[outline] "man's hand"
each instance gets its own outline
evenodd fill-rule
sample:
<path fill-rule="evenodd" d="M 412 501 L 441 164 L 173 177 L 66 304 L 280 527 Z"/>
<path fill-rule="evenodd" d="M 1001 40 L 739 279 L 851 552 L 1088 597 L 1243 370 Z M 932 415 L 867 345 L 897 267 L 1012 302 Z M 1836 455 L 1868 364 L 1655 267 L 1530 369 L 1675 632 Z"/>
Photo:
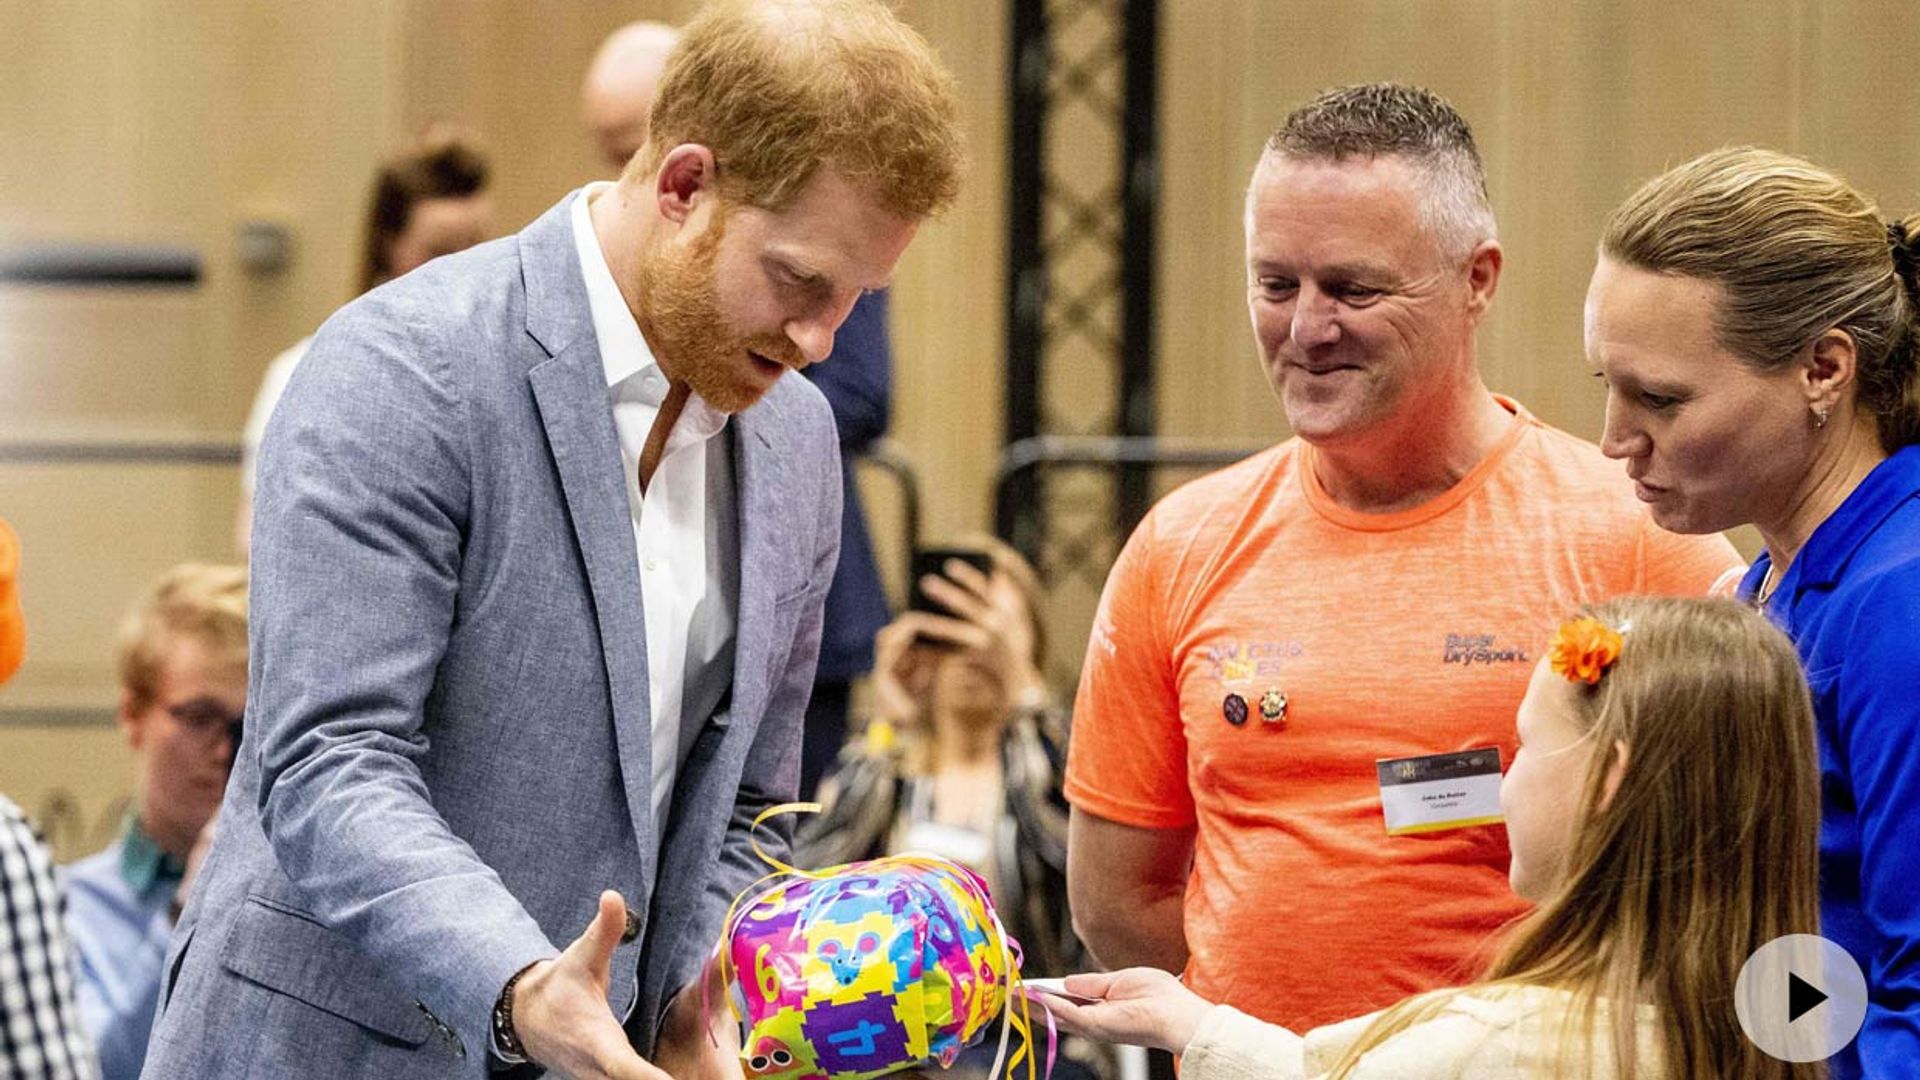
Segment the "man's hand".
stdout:
<path fill-rule="evenodd" d="M 698 980 L 678 992 L 669 1007 L 656 1042 L 655 1060 L 680 1080 L 744 1080 L 737 1025 L 733 1021 L 727 1004 L 726 987 L 719 977 L 719 966 L 715 964 L 708 969 L 707 1001 L 713 1011 L 702 1025 L 701 987 Z"/>
<path fill-rule="evenodd" d="M 1173 974 L 1156 968 L 1131 968 L 1117 972 L 1076 975 L 1065 978 L 1063 987 L 1071 994 L 1095 1000 L 1090 1004 L 1078 1004 L 1064 997 L 1044 996 L 1045 1004 L 1062 1030 L 1105 1042 L 1121 1042 L 1183 1053 L 1212 1005 L 1184 986 Z"/>
<path fill-rule="evenodd" d="M 512 1010 L 514 1030 L 530 1059 L 562 1076 L 582 1080 L 671 1080 L 668 1074 L 644 1061 L 633 1049 L 607 1003 L 611 958 L 625 927 L 625 904 L 617 892 L 607 891 L 600 894 L 598 912 L 586 931 L 555 960 L 535 962 L 515 985 Z"/>

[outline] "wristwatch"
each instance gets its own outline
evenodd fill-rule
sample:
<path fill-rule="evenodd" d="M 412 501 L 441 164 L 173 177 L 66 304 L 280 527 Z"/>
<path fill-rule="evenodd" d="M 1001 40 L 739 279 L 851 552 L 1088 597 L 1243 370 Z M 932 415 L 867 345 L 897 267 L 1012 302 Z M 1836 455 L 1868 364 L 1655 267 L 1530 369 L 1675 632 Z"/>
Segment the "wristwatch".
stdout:
<path fill-rule="evenodd" d="M 515 988 L 519 980 L 531 969 L 531 964 L 508 979 L 494 1007 L 491 1026 L 494 1055 L 509 1064 L 520 1064 L 528 1061 L 524 1047 L 517 1035 L 513 1021 L 513 1001 Z"/>

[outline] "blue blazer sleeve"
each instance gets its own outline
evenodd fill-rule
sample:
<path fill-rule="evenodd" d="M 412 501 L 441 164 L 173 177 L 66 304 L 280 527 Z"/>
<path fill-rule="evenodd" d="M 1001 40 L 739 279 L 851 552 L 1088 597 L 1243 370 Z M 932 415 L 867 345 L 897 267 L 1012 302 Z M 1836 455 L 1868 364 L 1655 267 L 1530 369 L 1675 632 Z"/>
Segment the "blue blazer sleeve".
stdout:
<path fill-rule="evenodd" d="M 271 420 L 264 440 L 252 561 L 248 749 L 259 756 L 259 818 L 279 864 L 325 924 L 346 935 L 384 970 L 407 975 L 409 992 L 463 1029 L 470 1045 L 485 1046 L 483 1024 L 507 976 L 557 951 L 495 873 L 435 810 L 421 771 L 426 700 L 449 641 L 468 522 L 471 433 L 456 372 L 457 351 L 429 337 L 442 319 L 372 296 L 346 309 L 323 329 Z"/>

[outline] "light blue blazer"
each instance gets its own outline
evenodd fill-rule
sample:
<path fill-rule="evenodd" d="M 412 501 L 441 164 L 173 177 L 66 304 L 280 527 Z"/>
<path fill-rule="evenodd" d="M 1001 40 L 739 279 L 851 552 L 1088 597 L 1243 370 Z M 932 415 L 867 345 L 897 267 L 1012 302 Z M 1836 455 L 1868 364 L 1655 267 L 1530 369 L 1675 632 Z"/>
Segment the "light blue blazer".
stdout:
<path fill-rule="evenodd" d="M 648 675 L 641 584 L 615 428 L 565 200 L 519 234 L 441 259 L 346 306 L 322 328 L 271 421 L 263 444 L 252 551 L 250 688 L 245 732 L 209 862 L 174 939 L 145 1077 L 477 1077 L 487 1074 L 491 1006 L 509 975 L 581 934 L 604 887 L 623 893 L 643 932 L 615 954 L 609 1003 L 645 1053 L 671 996 L 696 976 L 732 896 L 762 873 L 747 832 L 758 811 L 794 795 L 802 721 L 820 642 L 822 606 L 837 556 L 841 493 L 836 434 L 827 403 L 806 380 L 788 377 L 731 422 L 740 558 L 732 688 L 716 703 L 685 716 L 684 758 L 666 822 L 652 818 Z"/>

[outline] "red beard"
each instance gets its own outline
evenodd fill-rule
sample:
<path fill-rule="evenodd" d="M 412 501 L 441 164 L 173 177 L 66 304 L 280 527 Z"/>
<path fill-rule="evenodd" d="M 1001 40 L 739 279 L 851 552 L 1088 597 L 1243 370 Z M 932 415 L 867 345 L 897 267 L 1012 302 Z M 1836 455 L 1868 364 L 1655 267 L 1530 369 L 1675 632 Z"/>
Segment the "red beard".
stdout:
<path fill-rule="evenodd" d="M 719 246 L 725 232 L 725 211 L 718 209 L 706 232 L 684 247 L 664 246 L 641 260 L 637 275 L 642 316 L 639 323 L 663 373 L 672 381 L 685 383 L 709 405 L 729 415 L 754 405 L 768 388 L 750 353 L 795 370 L 803 364 L 793 343 L 781 334 L 734 336 L 720 310 L 715 268 Z"/>

